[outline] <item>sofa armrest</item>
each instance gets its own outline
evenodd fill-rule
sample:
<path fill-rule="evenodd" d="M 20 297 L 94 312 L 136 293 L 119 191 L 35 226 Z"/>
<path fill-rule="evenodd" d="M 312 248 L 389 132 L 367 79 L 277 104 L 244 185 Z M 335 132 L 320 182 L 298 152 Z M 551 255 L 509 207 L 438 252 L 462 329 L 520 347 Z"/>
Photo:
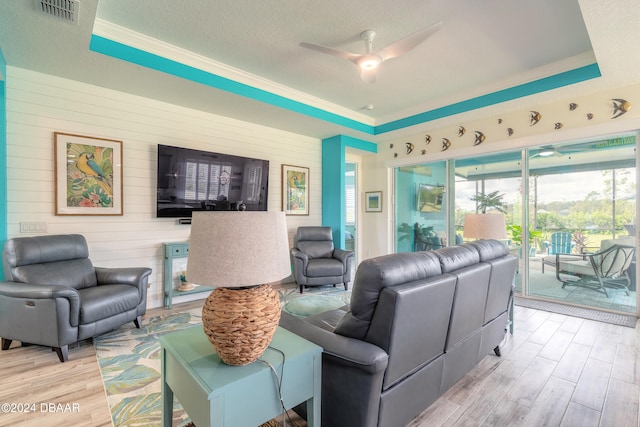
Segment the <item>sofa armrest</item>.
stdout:
<path fill-rule="evenodd" d="M 325 354 L 333 357 L 335 361 L 347 367 L 358 369 L 372 375 L 381 374 L 385 371 L 388 361 L 388 354 L 381 348 L 373 344 L 352 338 L 336 334 L 306 322 L 303 320 L 283 311 L 280 320 L 280 326 L 322 347 Z"/>
<path fill-rule="evenodd" d="M 322 347 L 322 424 L 330 426 L 344 425 L 355 426 L 370 426 L 377 425 L 382 385 L 388 362 L 388 354 L 378 346 L 356 339 L 339 335 L 283 311 L 280 322 L 282 327 Z M 306 419 L 306 408 L 304 404 L 294 408 L 302 417 Z"/>
<path fill-rule="evenodd" d="M 95 267 L 96 276 L 98 285 L 121 284 L 128 284 L 142 289 L 147 286 L 148 278 L 152 271 L 150 268 L 141 267 L 121 268 L 111 268 Z"/>
<path fill-rule="evenodd" d="M 299 285 L 307 285 L 306 269 L 308 265 L 309 256 L 305 253 L 296 248 L 291 248 L 291 258 L 293 265 L 293 270 L 294 278 L 295 282 Z"/>
<path fill-rule="evenodd" d="M 80 294 L 75 288 L 57 285 L 41 285 L 25 283 L 9 282 L 0 282 L 0 298 L 22 299 L 41 300 L 55 300 L 60 298 L 68 300 L 69 310 L 69 321 L 72 326 L 76 326 L 79 324 L 80 302 Z"/>
<path fill-rule="evenodd" d="M 346 263 L 346 260 L 354 256 L 354 252 L 352 251 L 336 248 L 333 253 L 333 257 L 340 260 L 341 262 Z"/>
<path fill-rule="evenodd" d="M 302 261 L 303 265 L 307 264 L 309 258 L 307 254 L 303 252 L 296 248 L 291 248 L 291 253 L 292 257 L 301 261 Z"/>
<path fill-rule="evenodd" d="M 76 289 L 69 287 L 57 285 L 41 285 L 24 283 L 10 282 L 0 282 L 0 295 L 15 298 L 43 299 L 66 298 L 70 300 L 79 302 L 80 298 L 78 291 Z"/>

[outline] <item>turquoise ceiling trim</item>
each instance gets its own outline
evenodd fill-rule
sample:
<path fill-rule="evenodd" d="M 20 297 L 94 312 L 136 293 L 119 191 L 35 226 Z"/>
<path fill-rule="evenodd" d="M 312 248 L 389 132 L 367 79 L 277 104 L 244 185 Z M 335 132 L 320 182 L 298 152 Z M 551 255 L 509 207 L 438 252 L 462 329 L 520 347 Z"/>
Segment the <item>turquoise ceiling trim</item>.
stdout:
<path fill-rule="evenodd" d="M 374 143 L 356 138 L 345 135 L 341 135 L 342 140 L 346 147 L 353 148 L 374 153 L 378 153 L 378 145 Z"/>
<path fill-rule="evenodd" d="M 589 65 L 509 88 L 428 111 L 401 119 L 376 126 L 375 133 L 380 134 L 397 130 L 476 109 L 523 97 L 584 81 L 602 76 L 598 66 L 595 62 Z"/>
<path fill-rule="evenodd" d="M 136 48 L 93 34 L 91 39 L 90 50 L 129 62 L 251 99 L 341 126 L 370 135 L 377 135 L 424 123 L 456 114 L 462 113 L 530 95 L 599 77 L 601 73 L 596 63 L 523 84 L 397 120 L 374 126 L 367 124 L 260 89 L 155 55 Z"/>
<path fill-rule="evenodd" d="M 113 41 L 97 35 L 93 34 L 90 43 L 90 50 L 159 71 L 258 101 L 352 129 L 372 136 L 376 130 L 373 126 L 296 101 L 287 98 L 279 95 L 241 83 L 189 66 Z"/>

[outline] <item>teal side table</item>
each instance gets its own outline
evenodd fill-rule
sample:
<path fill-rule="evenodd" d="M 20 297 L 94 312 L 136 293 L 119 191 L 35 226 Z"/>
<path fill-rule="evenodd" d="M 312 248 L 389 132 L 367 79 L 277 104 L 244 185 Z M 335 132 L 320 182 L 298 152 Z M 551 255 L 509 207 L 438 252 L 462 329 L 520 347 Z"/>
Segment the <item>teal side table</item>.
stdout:
<path fill-rule="evenodd" d="M 164 307 L 171 308 L 172 306 L 173 297 L 190 294 L 205 292 L 211 292 L 215 287 L 203 286 L 196 286 L 195 289 L 188 291 L 179 291 L 173 288 L 174 282 L 173 263 L 174 259 L 184 258 L 188 258 L 189 242 L 174 242 L 170 243 L 164 243 Z"/>
<path fill-rule="evenodd" d="M 161 342 L 163 418 L 163 427 L 171 427 L 174 395 L 176 396 L 195 425 L 199 427 L 252 427 L 257 426 L 277 416 L 283 412 L 278 391 L 278 383 L 275 374 L 267 364 L 260 361 L 241 367 L 224 364 L 215 352 L 203 331 L 201 325 L 159 337 Z M 322 348 L 286 330 L 279 327 L 270 345 L 261 358 L 273 365 L 281 383 L 281 392 L 286 410 L 306 401 L 309 427 L 320 427 Z"/>

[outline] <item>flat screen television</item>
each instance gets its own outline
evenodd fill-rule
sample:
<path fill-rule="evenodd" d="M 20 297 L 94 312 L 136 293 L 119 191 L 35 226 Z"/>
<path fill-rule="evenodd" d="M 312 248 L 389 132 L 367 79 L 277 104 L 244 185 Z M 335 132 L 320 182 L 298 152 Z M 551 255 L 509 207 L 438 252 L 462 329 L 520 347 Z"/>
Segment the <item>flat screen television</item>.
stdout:
<path fill-rule="evenodd" d="M 244 157 L 159 144 L 157 160 L 157 217 L 191 217 L 193 211 L 225 211 L 234 210 L 267 211 L 269 161 Z"/>

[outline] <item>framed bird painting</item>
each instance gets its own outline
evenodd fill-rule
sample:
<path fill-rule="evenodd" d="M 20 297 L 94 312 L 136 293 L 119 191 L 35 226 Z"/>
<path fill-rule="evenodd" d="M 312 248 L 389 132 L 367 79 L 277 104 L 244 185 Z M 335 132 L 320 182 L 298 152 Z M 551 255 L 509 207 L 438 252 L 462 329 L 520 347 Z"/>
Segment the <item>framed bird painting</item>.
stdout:
<path fill-rule="evenodd" d="M 55 170 L 55 189 L 56 215 L 123 215 L 122 142 L 117 140 L 55 132 L 54 136 Z"/>
<path fill-rule="evenodd" d="M 301 167 L 282 164 L 282 209 L 286 215 L 309 215 L 309 168 L 305 167 Z"/>

